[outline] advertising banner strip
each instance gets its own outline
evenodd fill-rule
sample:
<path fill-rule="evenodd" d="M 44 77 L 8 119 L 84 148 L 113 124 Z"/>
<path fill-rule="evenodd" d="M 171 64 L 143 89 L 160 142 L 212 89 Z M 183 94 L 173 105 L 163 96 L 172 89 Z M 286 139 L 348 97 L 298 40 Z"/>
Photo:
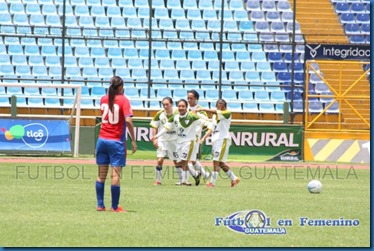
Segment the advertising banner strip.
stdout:
<path fill-rule="evenodd" d="M 231 125 L 230 129 L 231 139 L 230 154 L 247 155 L 269 155 L 269 160 L 273 160 L 296 161 L 301 160 L 303 130 L 301 126 L 261 125 Z M 149 121 L 136 120 L 138 121 L 134 121 L 135 133 L 138 149 L 138 150 L 155 151 L 155 148 L 150 140 L 152 137 L 152 131 L 149 125 Z M 209 137 L 202 146 L 201 151 L 202 155 L 211 155 L 211 141 Z M 96 137 L 97 139 L 100 127 L 100 123 L 98 123 L 95 131 Z M 131 149 L 131 142 L 127 141 L 128 149 Z M 128 134 L 126 138 L 130 138 Z"/>
<path fill-rule="evenodd" d="M 305 51 L 305 60 L 313 60 L 317 59 L 324 60 L 322 59 L 343 60 L 370 60 L 370 45 L 352 45 L 354 44 L 347 45 L 325 44 L 306 44 Z"/>
<path fill-rule="evenodd" d="M 71 145 L 69 124 L 67 120 L 52 120 L 32 119 L 0 118 L 0 151 L 29 152 L 71 152 Z"/>

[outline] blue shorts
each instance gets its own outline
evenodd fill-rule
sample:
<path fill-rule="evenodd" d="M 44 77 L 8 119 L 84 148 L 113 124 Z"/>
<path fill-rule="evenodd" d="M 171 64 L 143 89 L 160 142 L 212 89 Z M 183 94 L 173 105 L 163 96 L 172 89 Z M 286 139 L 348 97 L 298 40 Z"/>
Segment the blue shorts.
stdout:
<path fill-rule="evenodd" d="M 98 139 L 96 147 L 96 161 L 97 165 L 109 165 L 109 164 L 113 167 L 121 167 L 126 165 L 126 153 L 125 142 L 120 141 L 116 140 L 111 140 L 99 138 Z"/>

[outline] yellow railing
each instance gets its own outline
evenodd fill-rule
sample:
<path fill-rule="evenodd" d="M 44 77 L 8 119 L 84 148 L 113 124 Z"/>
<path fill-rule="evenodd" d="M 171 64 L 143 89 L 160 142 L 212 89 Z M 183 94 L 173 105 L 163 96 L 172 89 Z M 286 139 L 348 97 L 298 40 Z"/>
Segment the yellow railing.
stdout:
<path fill-rule="evenodd" d="M 313 116 L 309 112 L 305 112 L 305 130 L 326 130 L 323 125 L 316 123 L 319 121 L 325 116 L 335 116 L 328 113 L 329 108 L 336 102 L 338 102 L 339 112 L 337 116 L 337 123 L 334 128 L 328 127 L 331 131 L 366 131 L 370 129 L 370 125 L 369 116 L 358 109 L 357 104 L 351 104 L 358 101 L 368 105 L 368 111 L 370 111 L 370 86 L 367 80 L 367 92 L 357 84 L 362 84 L 363 80 L 370 74 L 370 68 L 364 71 L 362 67 L 370 62 L 346 61 L 329 61 L 315 60 L 315 61 L 306 61 L 306 68 L 305 107 L 305 111 L 309 111 L 309 98 L 329 98 L 334 99 L 328 104 L 327 104 L 321 112 Z M 314 72 L 329 88 L 332 94 L 309 94 L 310 80 L 309 72 Z M 339 71 L 338 80 L 334 79 L 329 79 L 328 81 L 329 75 L 325 76 L 313 66 L 313 63 L 317 63 L 321 66 L 335 66 L 335 76 L 338 70 Z M 353 112 L 362 126 L 358 126 L 361 128 L 350 128 L 349 123 L 343 120 L 348 118 L 343 114 L 342 109 L 344 105 L 346 113 L 347 115 L 347 111 Z M 343 80 L 347 75 L 347 67 L 351 67 L 356 68 L 349 73 L 353 73 L 355 69 L 358 76 L 351 84 L 343 86 Z M 330 67 L 330 72 L 332 71 Z"/>

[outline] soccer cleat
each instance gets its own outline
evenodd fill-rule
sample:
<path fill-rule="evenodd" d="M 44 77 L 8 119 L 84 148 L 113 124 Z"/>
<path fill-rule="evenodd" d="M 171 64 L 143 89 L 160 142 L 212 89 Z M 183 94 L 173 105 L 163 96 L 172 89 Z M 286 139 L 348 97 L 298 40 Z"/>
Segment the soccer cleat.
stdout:
<path fill-rule="evenodd" d="M 197 177 L 194 177 L 195 181 L 195 185 L 198 186 L 200 184 L 201 172 L 198 172 L 198 173 Z"/>
<path fill-rule="evenodd" d="M 240 179 L 239 178 L 236 178 L 236 180 L 231 182 L 231 187 L 235 187 L 238 183 L 239 185 Z"/>
<path fill-rule="evenodd" d="M 117 209 L 115 209 L 111 208 L 111 212 L 125 213 L 128 211 L 124 210 L 121 206 L 118 206 Z"/>
<path fill-rule="evenodd" d="M 98 205 L 97 210 L 98 211 L 106 211 L 106 208 L 104 207 L 99 207 Z"/>
<path fill-rule="evenodd" d="M 157 181 L 156 181 L 152 184 L 156 186 L 161 185 L 161 182 Z"/>
<path fill-rule="evenodd" d="M 207 187 L 210 188 L 214 188 L 216 186 L 212 183 L 208 182 Z"/>
<path fill-rule="evenodd" d="M 176 182 L 175 185 L 178 186 L 182 186 L 183 185 L 182 182 Z"/>
<path fill-rule="evenodd" d="M 193 185 L 189 182 L 186 182 L 181 184 L 184 186 L 189 186 Z"/>

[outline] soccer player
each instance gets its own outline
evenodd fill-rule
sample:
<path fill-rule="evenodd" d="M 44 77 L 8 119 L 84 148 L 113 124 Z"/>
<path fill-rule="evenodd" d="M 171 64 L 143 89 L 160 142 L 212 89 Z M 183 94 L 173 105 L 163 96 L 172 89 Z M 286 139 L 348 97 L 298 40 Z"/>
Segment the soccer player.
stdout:
<path fill-rule="evenodd" d="M 196 143 L 194 151 L 196 152 L 196 155 L 191 157 L 191 162 L 188 166 L 191 173 L 194 177 L 196 177 L 195 181 L 197 186 L 200 182 L 200 175 L 202 175 L 204 179 L 204 180 L 208 180 L 210 175 L 204 168 L 198 160 L 197 162 L 197 155 L 199 154 L 200 146 L 201 145 L 197 144 Z M 200 109 L 204 108 L 198 104 L 199 97 L 199 93 L 197 91 L 193 90 L 189 90 L 187 93 L 187 98 L 189 106 L 188 107 L 189 111 L 191 111 L 195 113 L 200 117 L 206 120 L 208 119 L 208 117 L 207 113 L 203 110 Z M 200 142 L 202 131 L 202 126 L 197 132 L 196 137 L 197 135 L 197 141 Z"/>
<path fill-rule="evenodd" d="M 234 173 L 230 169 L 226 162 L 229 150 L 231 143 L 231 139 L 229 131 L 232 117 L 231 112 L 227 110 L 227 102 L 223 99 L 219 99 L 216 103 L 216 109 L 200 109 L 213 114 L 212 121 L 214 129 L 209 129 L 200 142 L 201 145 L 205 140 L 208 137 L 212 134 L 212 141 L 213 163 L 213 170 L 210 182 L 208 183 L 208 187 L 214 187 L 217 178 L 219 173 L 220 168 L 224 170 L 227 175 L 231 180 L 231 187 L 235 186 L 240 182 L 240 178 L 236 177 Z"/>
<path fill-rule="evenodd" d="M 156 180 L 153 185 L 161 185 L 162 179 L 162 168 L 165 156 L 174 162 L 179 178 L 180 184 L 182 181 L 182 173 L 181 166 L 177 165 L 176 159 L 177 161 L 176 143 L 177 135 L 175 130 L 171 130 L 161 136 L 153 141 L 154 146 L 157 150 Z M 162 103 L 163 109 L 157 112 L 149 124 L 152 128 L 152 135 L 157 135 L 158 131 L 162 129 L 172 115 L 178 112 L 173 109 L 173 103 L 172 98 L 168 97 L 164 97 Z"/>
<path fill-rule="evenodd" d="M 130 103 L 126 96 L 124 96 L 123 80 L 117 76 L 113 76 L 110 81 L 110 85 L 108 90 L 108 94 L 102 97 L 100 102 L 100 106 L 102 117 L 102 122 L 96 148 L 96 162 L 98 166 L 98 175 L 96 183 L 97 207 L 97 211 L 105 211 L 106 209 L 104 203 L 104 192 L 105 182 L 109 168 L 109 164 L 111 167 L 111 197 L 112 201 L 111 208 L 111 212 L 127 212 L 119 205 L 120 193 L 120 176 L 122 168 L 126 163 L 126 127 L 128 130 L 132 140 L 132 153 L 135 153 L 137 146 L 135 140 L 133 123 L 131 118 L 133 115 Z"/>
<path fill-rule="evenodd" d="M 194 146 L 199 143 L 196 139 L 196 133 L 205 123 L 211 130 L 211 128 L 207 120 L 198 117 L 195 113 L 189 112 L 187 107 L 188 105 L 187 100 L 182 99 L 177 102 L 178 108 L 178 114 L 174 115 L 169 119 L 168 123 L 165 124 L 163 129 L 153 136 L 152 141 L 160 137 L 168 131 L 173 131 L 174 129 L 177 133 L 177 152 L 178 158 L 177 162 L 179 162 L 182 167 L 182 185 L 190 186 L 192 184 L 188 182 L 189 171 L 188 164 L 192 157 L 196 155 L 196 149 Z"/>

